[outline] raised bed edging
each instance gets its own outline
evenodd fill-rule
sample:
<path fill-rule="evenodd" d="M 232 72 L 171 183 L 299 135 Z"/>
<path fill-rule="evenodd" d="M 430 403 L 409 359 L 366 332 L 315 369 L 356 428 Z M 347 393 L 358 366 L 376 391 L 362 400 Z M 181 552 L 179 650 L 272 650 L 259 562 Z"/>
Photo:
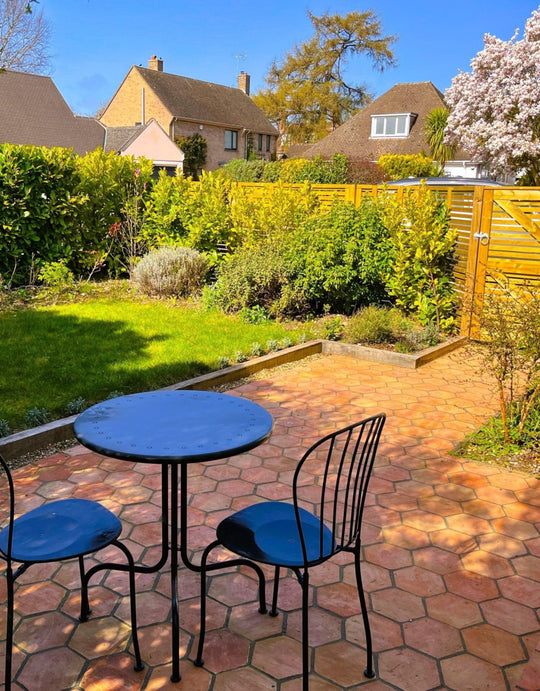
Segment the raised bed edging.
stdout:
<path fill-rule="evenodd" d="M 464 335 L 447 342 L 430 347 L 416 353 L 410 354 L 363 346 L 332 341 L 323 341 L 322 353 L 326 354 L 339 354 L 365 360 L 394 365 L 407 368 L 415 369 L 462 346 L 468 340 Z"/>
<path fill-rule="evenodd" d="M 459 337 L 447 343 L 437 345 L 414 354 L 404 354 L 357 345 L 330 341 L 320 340 L 298 345 L 248 361 L 165 387 L 161 390 L 207 389 L 251 376 L 259 371 L 294 362 L 315 354 L 339 354 L 362 359 L 414 369 L 463 345 L 467 341 L 466 337 Z M 7 460 L 65 441 L 73 437 L 73 423 L 78 415 L 73 415 L 41 426 L 16 433 L 0 439 L 0 454 Z"/>

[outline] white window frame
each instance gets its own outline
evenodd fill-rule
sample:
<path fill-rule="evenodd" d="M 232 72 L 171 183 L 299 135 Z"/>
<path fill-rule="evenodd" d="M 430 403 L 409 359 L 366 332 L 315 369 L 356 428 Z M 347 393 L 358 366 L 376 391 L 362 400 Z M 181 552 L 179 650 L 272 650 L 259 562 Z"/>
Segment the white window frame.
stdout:
<path fill-rule="evenodd" d="M 413 113 L 390 113 L 388 114 L 379 114 L 371 116 L 371 138 L 404 138 L 409 137 L 411 125 L 416 115 Z M 400 119 L 403 127 L 398 128 L 402 131 L 397 132 Z M 380 126 L 382 122 L 382 129 Z"/>

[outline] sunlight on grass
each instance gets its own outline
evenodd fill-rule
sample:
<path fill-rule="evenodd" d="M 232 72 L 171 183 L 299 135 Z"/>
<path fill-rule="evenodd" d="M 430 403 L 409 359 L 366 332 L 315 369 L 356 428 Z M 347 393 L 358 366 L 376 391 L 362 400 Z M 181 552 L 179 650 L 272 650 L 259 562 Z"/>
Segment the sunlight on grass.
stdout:
<path fill-rule="evenodd" d="M 13 428 L 20 427 L 26 411 L 35 406 L 47 408 L 55 418 L 62 417 L 69 402 L 81 396 L 90 404 L 104 399 L 113 391 L 130 392 L 160 388 L 217 369 L 220 357 L 233 359 L 238 352 L 248 353 L 253 343 L 290 338 L 295 341 L 297 332 L 306 330 L 272 322 L 254 325 L 242 322 L 236 317 L 165 302 L 101 299 L 79 303 L 56 305 L 0 314 L 0 368 L 3 380 L 0 392 L 0 417 L 8 420 Z"/>

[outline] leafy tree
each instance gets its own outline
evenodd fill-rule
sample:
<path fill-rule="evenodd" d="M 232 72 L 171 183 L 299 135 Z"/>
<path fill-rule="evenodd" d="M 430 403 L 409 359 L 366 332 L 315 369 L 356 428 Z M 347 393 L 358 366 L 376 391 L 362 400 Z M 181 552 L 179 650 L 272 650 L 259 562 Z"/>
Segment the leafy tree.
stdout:
<path fill-rule="evenodd" d="M 448 161 L 453 159 L 456 152 L 457 146 L 447 144 L 445 140 L 445 131 L 447 126 L 449 111 L 447 107 L 440 107 L 432 110 L 428 115 L 426 120 L 425 131 L 426 138 L 430 148 L 432 158 L 436 160 L 443 166 Z"/>
<path fill-rule="evenodd" d="M 200 134 L 196 133 L 188 137 L 179 137 L 174 140 L 184 154 L 184 160 L 183 165 L 185 174 L 192 177 L 196 181 L 198 178 L 199 170 L 205 165 L 207 152 L 207 142 Z"/>
<path fill-rule="evenodd" d="M 370 99 L 365 86 L 351 84 L 346 81 L 345 68 L 350 57 L 361 55 L 367 56 L 379 70 L 394 64 L 394 56 L 389 46 L 397 39 L 393 36 L 383 36 L 381 22 L 372 9 L 364 12 L 355 11 L 343 16 L 326 13 L 319 17 L 308 11 L 309 18 L 315 30 L 312 38 L 297 46 L 280 62 L 274 62 L 266 78 L 268 88 L 255 95 L 254 101 L 278 128 L 285 144 L 313 142 L 320 139 L 368 103 Z"/>
<path fill-rule="evenodd" d="M 454 78 L 450 87 L 446 92 L 446 99 L 450 109 L 447 127 L 447 143 L 457 145 L 470 153 L 474 158 L 487 163 L 494 174 L 509 172 L 527 171 L 535 185 L 540 185 L 540 103 L 538 88 L 540 76 L 540 8 L 526 21 L 524 38 L 517 41 L 518 31 L 506 42 L 487 33 L 484 37 L 484 47 L 471 62 L 471 72 L 461 72 Z"/>
<path fill-rule="evenodd" d="M 32 4 L 38 0 L 0 0 L 0 72 L 6 69 L 12 69 L 27 72 L 41 73 L 46 70 L 49 60 L 48 50 L 49 34 L 49 28 L 44 19 L 42 13 L 32 13 Z"/>

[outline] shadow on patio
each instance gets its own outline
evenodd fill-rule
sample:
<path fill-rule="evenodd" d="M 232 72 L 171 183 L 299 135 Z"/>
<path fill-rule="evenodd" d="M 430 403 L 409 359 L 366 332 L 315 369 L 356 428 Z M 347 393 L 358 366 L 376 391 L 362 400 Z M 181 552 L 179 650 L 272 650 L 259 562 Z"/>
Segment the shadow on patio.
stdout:
<path fill-rule="evenodd" d="M 312 691 L 355 688 L 419 691 L 431 689 L 520 689 L 531 691 L 540 689 L 540 482 L 532 477 L 450 457 L 447 451 L 497 408 L 494 392 L 465 353 L 458 351 L 414 371 L 337 356 L 320 356 L 273 371 L 237 387 L 234 393 L 262 404 L 275 418 L 275 430 L 268 443 L 228 461 L 189 465 L 189 547 L 196 555 L 213 537 L 213 529 L 223 517 L 253 501 L 290 498 L 291 471 L 304 450 L 322 434 L 381 410 L 389 416 L 370 486 L 363 528 L 364 559 L 363 574 L 374 641 L 376 680 L 369 681 L 362 676 L 365 660 L 363 631 L 351 560 L 347 554 L 312 571 L 313 605 L 311 609 Z M 171 684 L 168 573 L 137 576 L 140 642 L 145 671 L 134 673 L 130 647 L 129 613 L 126 574 L 114 572 L 96 578 L 90 592 L 93 611 L 89 623 L 78 624 L 79 588 L 77 563 L 36 565 L 20 578 L 16 595 L 15 688 L 32 691 L 74 689 L 93 691 L 184 689 L 191 691 L 259 690 L 300 691 L 300 589 L 292 575 L 282 580 L 279 618 L 258 615 L 256 584 L 249 569 L 218 573 L 210 579 L 209 625 L 203 669 L 192 666 L 198 627 L 198 575 L 183 569 L 180 573 L 182 682 Z M 71 496 L 96 498 L 120 516 L 124 526 L 123 538 L 139 561 L 155 562 L 160 542 L 160 467 L 110 460 L 78 446 L 14 471 L 20 512 L 51 499 Z M 5 582 L 0 579 L 0 598 L 5 600 Z"/>

